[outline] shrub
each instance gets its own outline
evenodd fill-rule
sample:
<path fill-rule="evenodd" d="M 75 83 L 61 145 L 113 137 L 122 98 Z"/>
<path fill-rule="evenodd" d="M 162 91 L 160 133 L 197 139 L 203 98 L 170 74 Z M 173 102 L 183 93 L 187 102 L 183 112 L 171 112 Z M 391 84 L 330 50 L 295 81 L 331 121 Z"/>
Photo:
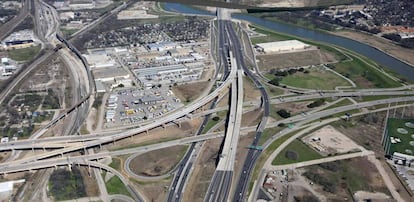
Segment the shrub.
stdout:
<path fill-rule="evenodd" d="M 299 156 L 298 155 L 295 151 L 294 151 L 289 150 L 285 152 L 285 157 L 288 159 L 293 160 L 297 160 Z"/>
<path fill-rule="evenodd" d="M 313 102 L 306 106 L 309 108 L 313 108 L 318 107 L 324 104 L 325 103 L 325 99 L 321 98 L 322 99 L 319 99 Z"/>
<path fill-rule="evenodd" d="M 289 112 L 284 109 L 280 109 L 282 110 L 277 111 L 277 114 L 283 118 L 289 118 L 291 116 L 290 112 Z"/>

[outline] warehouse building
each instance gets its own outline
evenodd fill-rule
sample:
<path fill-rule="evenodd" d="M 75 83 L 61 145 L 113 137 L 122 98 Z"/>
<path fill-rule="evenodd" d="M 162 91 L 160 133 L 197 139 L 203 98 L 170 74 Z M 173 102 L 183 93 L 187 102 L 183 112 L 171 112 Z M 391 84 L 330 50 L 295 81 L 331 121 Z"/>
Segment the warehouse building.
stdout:
<path fill-rule="evenodd" d="M 7 50 L 10 49 L 16 49 L 25 48 L 36 45 L 34 35 L 32 30 L 20 30 L 22 31 L 15 32 L 8 36 L 3 42 L 3 49 Z"/>
<path fill-rule="evenodd" d="M 259 52 L 270 53 L 275 52 L 279 52 L 294 51 L 306 49 L 306 48 L 310 48 L 311 46 L 300 41 L 296 40 L 287 40 L 285 41 L 280 41 L 264 43 L 260 43 L 256 45 L 256 50 Z"/>

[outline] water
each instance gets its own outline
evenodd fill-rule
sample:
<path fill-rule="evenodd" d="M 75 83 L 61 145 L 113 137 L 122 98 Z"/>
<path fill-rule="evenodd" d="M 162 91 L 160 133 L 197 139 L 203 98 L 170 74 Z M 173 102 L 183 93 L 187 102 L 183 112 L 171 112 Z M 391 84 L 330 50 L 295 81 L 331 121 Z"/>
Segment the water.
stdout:
<path fill-rule="evenodd" d="M 335 45 L 351 50 L 364 56 L 387 68 L 392 70 L 411 81 L 414 81 L 414 67 L 395 58 L 366 44 L 350 39 L 322 32 L 287 24 L 279 23 L 250 15 L 240 14 L 235 14 L 233 17 L 240 20 L 244 20 L 249 22 L 271 30 L 295 36 L 320 42 L 323 42 Z M 165 3 L 164 6 L 165 10 L 188 14 L 203 15 L 215 15 L 207 11 L 198 10 L 181 4 L 173 3 Z"/>

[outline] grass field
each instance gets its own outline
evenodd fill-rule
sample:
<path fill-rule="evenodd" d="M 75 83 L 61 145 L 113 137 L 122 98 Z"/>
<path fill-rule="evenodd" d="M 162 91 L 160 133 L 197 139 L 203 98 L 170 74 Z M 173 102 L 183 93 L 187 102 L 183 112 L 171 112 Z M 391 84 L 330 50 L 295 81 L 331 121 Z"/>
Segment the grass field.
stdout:
<path fill-rule="evenodd" d="M 344 99 L 334 104 L 329 106 L 329 107 L 323 109 L 325 110 L 339 107 L 353 104 L 353 102 L 352 102 L 348 99 Z"/>
<path fill-rule="evenodd" d="M 202 134 L 207 133 L 211 128 L 224 119 L 225 119 L 226 116 L 228 112 L 228 110 L 224 110 L 224 111 L 217 112 L 217 117 L 219 117 L 219 120 L 216 121 L 212 119 L 216 116 L 211 116 L 209 120 L 204 128 L 202 132 Z"/>
<path fill-rule="evenodd" d="M 174 168 L 184 155 L 189 147 L 185 145 L 179 145 L 170 147 L 147 152 L 137 156 L 130 162 L 129 166 L 134 173 L 139 175 L 150 176 L 160 176 L 166 174 Z"/>
<path fill-rule="evenodd" d="M 359 58 L 351 55 L 352 61 L 344 61 L 339 63 L 333 64 L 334 70 L 343 75 L 349 78 L 355 82 L 358 87 L 365 88 L 369 87 L 386 88 L 396 87 L 401 86 L 401 84 L 389 78 L 385 75 L 372 67 L 372 62 L 367 59 L 363 61 Z"/>
<path fill-rule="evenodd" d="M 33 59 L 40 50 L 42 46 L 38 45 L 37 46 L 27 47 L 29 48 L 16 49 L 7 51 L 8 57 L 9 57 L 13 60 L 20 61 L 29 61 Z"/>
<path fill-rule="evenodd" d="M 298 72 L 292 75 L 287 76 L 282 79 L 281 83 L 290 86 L 302 88 L 313 89 L 330 90 L 335 89 L 336 86 L 349 86 L 350 84 L 344 79 L 328 71 L 314 68 L 310 68 L 308 73 Z"/>
<path fill-rule="evenodd" d="M 349 160 L 335 161 L 307 167 L 304 175 L 313 182 L 322 186 L 324 192 L 320 193 L 327 196 L 328 201 L 336 200 L 340 199 L 351 198 L 354 193 L 361 190 L 372 192 L 381 192 L 389 195 L 389 193 L 379 173 L 374 164 L 364 158 L 356 158 Z"/>
<path fill-rule="evenodd" d="M 111 167 L 119 171 L 121 170 L 121 160 L 118 158 L 112 158 L 112 162 L 108 165 Z"/>
<path fill-rule="evenodd" d="M 283 129 L 285 128 L 282 127 L 275 127 L 271 128 L 268 128 L 264 130 L 259 140 L 259 145 L 262 145 L 272 136 Z"/>
<path fill-rule="evenodd" d="M 289 35 L 276 32 L 263 28 L 259 26 L 252 26 L 250 27 L 254 28 L 256 32 L 267 35 L 268 36 L 252 38 L 252 43 L 255 44 L 259 43 L 277 41 L 286 40 L 290 40 L 295 39 L 311 45 L 317 46 L 321 49 L 333 54 L 338 61 L 346 60 L 349 58 L 337 49 L 329 45 L 315 42 L 313 41 L 305 40 L 305 39 Z"/>
<path fill-rule="evenodd" d="M 295 39 L 300 40 L 311 45 L 317 46 L 321 49 L 333 54 L 339 62 L 331 65 L 338 72 L 354 81 L 358 87 L 364 88 L 375 87 L 382 88 L 397 87 L 402 85 L 400 83 L 389 78 L 385 75 L 374 68 L 374 67 L 383 69 L 387 72 L 391 71 L 390 70 L 380 66 L 373 61 L 348 50 L 337 48 L 331 45 L 307 40 L 300 38 L 271 31 L 257 26 L 253 26 L 257 32 L 262 33 L 267 35 L 269 41 L 272 39 L 279 40 L 284 39 Z M 393 72 L 392 75 L 396 75 Z"/>
<path fill-rule="evenodd" d="M 414 123 L 414 119 L 403 119 L 389 118 L 387 124 L 387 130 L 388 142 L 390 137 L 398 138 L 402 141 L 399 143 L 391 144 L 390 149 L 388 153 L 391 154 L 394 152 L 397 152 L 412 155 L 414 154 L 414 146 L 410 145 L 410 141 L 414 143 L 414 138 L 411 136 L 414 135 L 414 128 L 410 128 L 404 125 L 407 121 L 408 122 Z M 409 132 L 406 134 L 402 134 L 397 131 L 398 128 L 403 128 L 407 130 Z"/>
<path fill-rule="evenodd" d="M 128 196 L 130 196 L 130 194 L 123 183 L 122 182 L 117 176 L 113 176 L 110 180 L 106 182 L 106 187 L 109 194 L 122 194 Z"/>
<path fill-rule="evenodd" d="M 281 152 L 272 162 L 273 165 L 281 165 L 294 163 L 317 159 L 322 158 L 322 156 L 318 153 L 299 140 L 297 139 L 291 143 L 284 149 Z M 296 153 L 297 155 L 297 159 L 290 159 L 286 157 L 285 153 L 289 151 L 291 151 Z"/>

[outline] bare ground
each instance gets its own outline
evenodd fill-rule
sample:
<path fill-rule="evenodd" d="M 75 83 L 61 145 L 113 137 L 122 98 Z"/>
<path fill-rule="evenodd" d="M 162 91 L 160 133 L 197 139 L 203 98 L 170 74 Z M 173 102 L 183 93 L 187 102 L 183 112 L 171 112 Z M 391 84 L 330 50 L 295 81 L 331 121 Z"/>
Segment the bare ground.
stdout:
<path fill-rule="evenodd" d="M 385 123 L 386 112 L 382 112 L 378 113 L 375 113 L 373 117 L 378 120 L 376 122 L 369 118 L 364 118 L 364 122 L 361 118 L 354 117 L 351 124 L 342 121 L 335 123 L 336 129 L 337 129 L 344 134 L 354 140 L 357 144 L 361 145 L 367 149 L 374 151 L 376 155 L 379 159 L 387 173 L 388 173 L 391 180 L 401 196 L 406 201 L 412 201 L 413 199 L 410 194 L 405 188 L 405 185 L 399 179 L 397 175 L 393 169 L 385 162 L 383 156 L 385 155 L 381 143 L 382 135 Z M 414 107 L 406 107 L 404 113 L 405 117 L 414 117 Z M 397 109 L 395 114 L 398 118 L 402 117 L 402 109 Z M 393 116 L 395 110 L 390 110 L 390 116 Z"/>
<path fill-rule="evenodd" d="M 246 78 L 244 78 L 243 80 L 244 86 L 243 84 L 244 97 L 244 101 L 249 101 L 260 100 L 260 96 L 261 96 L 260 92 L 253 83 L 252 81 Z"/>
<path fill-rule="evenodd" d="M 263 113 L 261 109 L 255 109 L 255 110 L 248 112 L 242 115 L 242 119 L 241 126 L 245 127 L 250 126 L 254 126 L 258 124 L 261 120 L 262 115 Z"/>
<path fill-rule="evenodd" d="M 205 82 L 200 82 L 185 84 L 180 85 L 172 87 L 172 90 L 177 97 L 183 102 L 190 102 L 198 98 L 205 88 L 208 87 L 208 81 L 203 81 Z"/>
<path fill-rule="evenodd" d="M 411 64 L 414 64 L 414 50 L 410 49 L 404 48 L 389 41 L 385 39 L 379 37 L 366 34 L 361 32 L 349 31 L 339 31 L 337 32 L 331 32 L 334 34 L 355 40 L 362 42 L 379 49 L 403 61 L 407 62 Z"/>
<path fill-rule="evenodd" d="M 84 167 L 80 167 L 79 169 L 83 178 L 83 182 L 85 186 L 85 189 L 87 196 L 99 196 L 99 188 L 97 183 L 95 179 L 92 177 L 90 177 L 94 175 L 89 176 L 88 169 L 89 168 Z"/>
<path fill-rule="evenodd" d="M 262 55 L 258 55 L 257 58 L 259 61 L 259 66 L 261 71 L 266 72 L 270 71 L 272 69 L 282 69 L 291 67 L 295 67 L 311 65 L 315 65 L 325 63 L 335 62 L 336 60 L 334 56 L 329 53 L 325 52 L 321 52 L 320 50 L 308 50 L 310 51 L 297 52 L 277 54 Z"/>
<path fill-rule="evenodd" d="M 352 193 L 346 188 L 353 185 L 346 184 L 347 177 L 356 175 L 360 181 L 367 185 L 364 189 L 373 192 L 381 192 L 390 195 L 390 194 L 381 176 L 376 168 L 374 164 L 373 164 L 364 157 L 360 157 L 341 161 L 341 166 L 347 166 L 347 170 L 346 173 L 336 174 L 332 171 L 327 170 L 322 168 L 317 165 L 308 167 L 301 169 L 301 171 L 306 170 L 312 170 L 312 172 L 315 172 L 326 178 L 331 179 L 333 175 L 337 175 L 341 178 L 336 182 L 336 191 L 333 193 L 324 191 L 322 187 L 316 184 L 312 186 L 316 191 L 326 196 L 328 201 L 341 201 L 348 200 L 352 199 Z M 360 190 L 352 190 L 356 192 Z"/>
<path fill-rule="evenodd" d="M 116 142 L 114 145 L 110 144 L 107 146 L 109 150 L 119 149 L 130 146 L 151 143 L 159 142 L 159 141 L 172 139 L 190 136 L 196 132 L 196 130 L 200 123 L 200 119 L 194 119 L 182 123 L 181 129 L 174 125 L 167 126 L 165 129 L 161 127 L 150 130 L 148 134 L 142 133 L 135 136 L 131 138 L 127 138 Z"/>
<path fill-rule="evenodd" d="M 155 201 L 153 202 L 160 201 L 166 201 L 167 196 L 168 192 L 168 187 L 171 183 L 171 178 L 169 178 L 164 180 L 155 182 L 134 182 L 136 186 L 140 188 L 145 195 L 149 200 L 150 201 Z"/>
<path fill-rule="evenodd" d="M 147 176 L 159 176 L 167 173 L 173 169 L 183 156 L 187 150 L 187 146 L 180 145 L 148 152 L 138 156 L 131 161 L 130 166 L 131 169 L 135 174 Z"/>

